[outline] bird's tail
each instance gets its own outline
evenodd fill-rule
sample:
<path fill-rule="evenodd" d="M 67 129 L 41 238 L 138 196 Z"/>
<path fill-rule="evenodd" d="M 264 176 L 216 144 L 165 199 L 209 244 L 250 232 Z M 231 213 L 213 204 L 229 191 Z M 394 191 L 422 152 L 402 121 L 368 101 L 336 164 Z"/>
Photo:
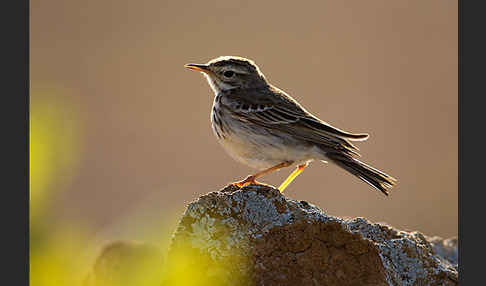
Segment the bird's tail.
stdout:
<path fill-rule="evenodd" d="M 332 152 L 326 153 L 326 157 L 339 166 L 356 176 L 360 179 L 383 193 L 383 194 L 388 195 L 391 188 L 395 185 L 397 180 L 383 172 L 376 169 L 348 155 L 342 153 Z"/>

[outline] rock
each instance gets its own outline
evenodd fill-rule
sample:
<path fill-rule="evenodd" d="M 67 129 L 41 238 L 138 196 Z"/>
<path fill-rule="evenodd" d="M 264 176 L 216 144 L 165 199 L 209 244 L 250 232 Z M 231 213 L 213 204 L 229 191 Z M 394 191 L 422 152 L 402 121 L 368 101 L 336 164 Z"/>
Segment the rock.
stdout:
<path fill-rule="evenodd" d="M 164 285 L 458 285 L 457 239 L 429 238 L 418 232 L 401 231 L 384 224 L 372 223 L 362 218 L 347 220 L 327 215 L 319 208 L 304 201 L 298 201 L 287 198 L 271 186 L 249 186 L 241 188 L 229 186 L 220 191 L 210 193 L 189 204 L 172 239 L 165 268 Z"/>
<path fill-rule="evenodd" d="M 436 254 L 448 260 L 451 264 L 455 265 L 455 266 L 457 270 L 458 264 L 458 242 L 457 238 L 453 238 L 445 239 L 438 237 L 432 237 L 426 239 L 431 243 L 434 250 Z"/>
<path fill-rule="evenodd" d="M 124 285 L 128 286 L 139 285 L 159 285 L 162 278 L 161 270 L 163 266 L 163 256 L 161 251 L 155 246 L 150 244 L 144 243 L 124 241 L 116 241 L 105 246 L 96 260 L 92 270 L 87 276 L 83 282 L 83 286 L 120 286 Z"/>

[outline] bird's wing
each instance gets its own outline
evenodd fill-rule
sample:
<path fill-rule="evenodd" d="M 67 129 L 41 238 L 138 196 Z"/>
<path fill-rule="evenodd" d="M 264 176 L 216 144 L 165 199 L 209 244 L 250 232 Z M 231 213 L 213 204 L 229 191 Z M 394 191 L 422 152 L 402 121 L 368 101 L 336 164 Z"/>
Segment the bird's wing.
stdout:
<path fill-rule="evenodd" d="M 266 96 L 262 95 L 262 91 L 250 95 L 246 94 L 233 93 L 230 95 L 232 104 L 231 108 L 227 108 L 234 116 L 241 120 L 243 118 L 248 121 L 266 128 L 277 129 L 297 137 L 304 140 L 320 144 L 333 149 L 345 149 L 357 155 L 358 148 L 349 142 L 349 140 L 363 140 L 367 138 L 368 134 L 353 134 L 338 129 L 322 121 L 308 112 L 294 100 L 289 96 L 277 89 L 272 89 L 267 91 L 272 93 L 279 92 L 281 96 Z"/>

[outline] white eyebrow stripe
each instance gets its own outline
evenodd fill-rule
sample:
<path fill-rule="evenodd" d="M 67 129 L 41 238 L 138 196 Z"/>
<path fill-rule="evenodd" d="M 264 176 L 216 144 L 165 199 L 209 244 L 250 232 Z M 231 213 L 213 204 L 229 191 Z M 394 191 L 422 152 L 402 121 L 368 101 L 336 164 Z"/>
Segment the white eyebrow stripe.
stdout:
<path fill-rule="evenodd" d="M 249 71 L 247 69 L 238 67 L 233 65 L 231 66 L 230 66 L 226 68 L 221 68 L 222 72 L 228 71 L 232 71 L 236 73 L 243 74 L 249 74 Z"/>

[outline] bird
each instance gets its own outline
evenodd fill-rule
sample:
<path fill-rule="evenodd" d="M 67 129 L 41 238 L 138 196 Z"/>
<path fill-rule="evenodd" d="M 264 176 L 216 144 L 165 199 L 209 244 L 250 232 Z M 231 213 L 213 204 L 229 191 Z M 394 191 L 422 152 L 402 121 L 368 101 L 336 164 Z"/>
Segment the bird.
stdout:
<path fill-rule="evenodd" d="M 395 178 L 357 159 L 360 155 L 359 150 L 352 142 L 368 140 L 368 133 L 351 133 L 337 128 L 313 115 L 291 96 L 270 83 L 253 60 L 237 56 L 220 56 L 204 64 L 185 64 L 186 68 L 201 72 L 206 78 L 214 94 L 214 98 L 210 117 L 212 130 L 218 141 L 233 159 L 259 171 L 231 184 L 240 187 L 251 185 L 266 185 L 255 180 L 283 168 L 295 166 L 296 168 L 279 187 L 279 191 L 283 192 L 294 179 L 313 161 L 331 162 L 365 182 L 375 189 L 388 196 L 391 189 L 398 182 Z"/>

